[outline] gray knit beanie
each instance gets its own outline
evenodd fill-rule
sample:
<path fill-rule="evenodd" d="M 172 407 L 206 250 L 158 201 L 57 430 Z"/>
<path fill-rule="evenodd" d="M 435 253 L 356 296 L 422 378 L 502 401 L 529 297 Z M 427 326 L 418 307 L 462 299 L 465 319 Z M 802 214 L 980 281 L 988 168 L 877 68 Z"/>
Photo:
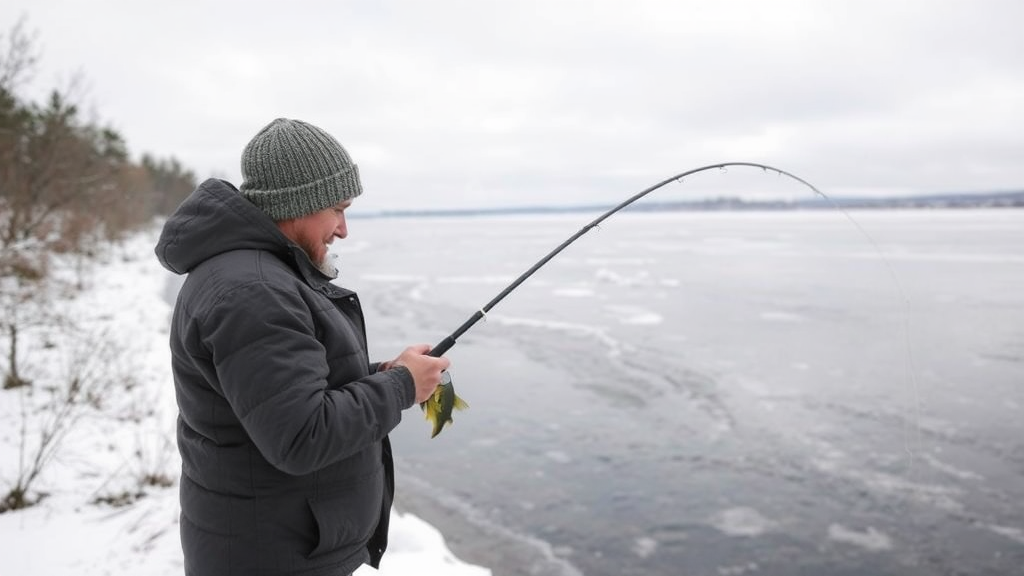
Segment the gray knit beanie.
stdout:
<path fill-rule="evenodd" d="M 324 130 L 303 121 L 278 118 L 259 131 L 243 150 L 241 158 L 242 183 L 240 189 L 241 195 L 258 207 L 275 221 L 301 217 L 314 213 L 360 195 L 362 190 L 357 167 L 339 142 Z"/>

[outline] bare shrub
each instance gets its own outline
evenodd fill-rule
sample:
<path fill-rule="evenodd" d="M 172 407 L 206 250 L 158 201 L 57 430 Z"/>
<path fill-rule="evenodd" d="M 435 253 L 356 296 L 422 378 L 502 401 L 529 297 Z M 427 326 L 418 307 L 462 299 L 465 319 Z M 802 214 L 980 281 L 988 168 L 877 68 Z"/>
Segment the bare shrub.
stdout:
<path fill-rule="evenodd" d="M 103 334 L 95 335 L 69 330 L 62 350 L 57 351 L 65 360 L 64 369 L 55 374 L 40 374 L 34 387 L 21 387 L 21 421 L 17 468 L 14 479 L 0 501 L 0 513 L 23 508 L 37 503 L 45 494 L 35 490 L 35 486 L 61 452 L 69 436 L 83 418 L 91 414 L 99 414 L 106 402 L 115 397 L 118 390 L 123 390 L 128 380 L 117 368 L 117 351 L 113 340 Z"/>

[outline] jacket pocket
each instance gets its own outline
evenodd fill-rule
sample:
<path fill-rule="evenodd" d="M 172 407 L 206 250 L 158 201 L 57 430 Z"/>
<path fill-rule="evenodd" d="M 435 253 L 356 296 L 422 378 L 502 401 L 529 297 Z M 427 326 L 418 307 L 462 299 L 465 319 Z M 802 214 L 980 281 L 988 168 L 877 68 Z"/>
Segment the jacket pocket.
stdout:
<path fill-rule="evenodd" d="M 306 558 L 312 559 L 327 553 L 340 552 L 347 555 L 364 547 L 380 521 L 384 491 L 382 471 L 380 467 L 376 472 L 345 485 L 337 491 L 323 492 L 316 497 L 307 499 L 316 525 L 316 545 Z"/>

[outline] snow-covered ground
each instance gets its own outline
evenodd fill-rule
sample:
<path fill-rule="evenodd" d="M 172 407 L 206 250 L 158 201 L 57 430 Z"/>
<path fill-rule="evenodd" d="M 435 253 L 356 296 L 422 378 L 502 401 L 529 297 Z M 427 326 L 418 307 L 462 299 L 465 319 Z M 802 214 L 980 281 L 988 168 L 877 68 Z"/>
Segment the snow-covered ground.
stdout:
<path fill-rule="evenodd" d="M 175 408 L 166 331 L 171 310 L 164 297 L 169 273 L 162 269 L 153 254 L 157 231 L 150 230 L 111 248 L 96 266 L 83 272 L 68 263 L 56 272 L 82 284 L 75 296 L 62 295 L 50 306 L 57 320 L 33 327 L 20 337 L 20 370 L 33 386 L 0 391 L 0 495 L 7 494 L 21 473 L 30 467 L 43 431 L 56 430 L 57 445 L 33 485 L 32 494 L 46 494 L 37 506 L 0 514 L 0 572 L 3 576 L 136 574 L 143 575 L 175 575 L 184 573 L 178 534 L 177 478 L 180 462 L 174 443 Z M 416 517 L 395 511 L 391 523 L 391 544 L 378 573 L 365 565 L 356 574 L 476 576 L 490 575 L 490 570 L 461 562 L 450 553 L 439 531 Z M 67 382 L 78 381 L 74 403 L 66 401 Z"/>

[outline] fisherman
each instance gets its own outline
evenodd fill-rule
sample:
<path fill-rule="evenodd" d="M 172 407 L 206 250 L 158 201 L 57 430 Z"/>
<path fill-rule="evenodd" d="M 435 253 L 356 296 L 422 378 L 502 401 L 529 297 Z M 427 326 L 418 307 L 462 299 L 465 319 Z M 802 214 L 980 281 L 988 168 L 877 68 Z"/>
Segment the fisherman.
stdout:
<path fill-rule="evenodd" d="M 166 222 L 155 251 L 163 266 L 178 274 L 187 274 L 174 309 L 170 335 L 172 367 L 179 410 L 177 439 L 182 459 L 180 531 L 187 575 L 345 575 L 364 563 L 378 567 L 385 548 L 395 479 L 388 434 L 400 421 L 403 410 L 430 399 L 450 361 L 428 355 L 429 344 L 408 346 L 394 360 L 372 365 L 368 359 L 364 320 L 356 294 L 331 283 L 337 274 L 327 251 L 335 238 L 347 238 L 346 211 L 363 191 L 357 169 L 345 149 L 326 131 L 303 121 L 281 118 L 262 128 L 241 152 L 241 188 L 216 178 L 204 181 Z"/>

